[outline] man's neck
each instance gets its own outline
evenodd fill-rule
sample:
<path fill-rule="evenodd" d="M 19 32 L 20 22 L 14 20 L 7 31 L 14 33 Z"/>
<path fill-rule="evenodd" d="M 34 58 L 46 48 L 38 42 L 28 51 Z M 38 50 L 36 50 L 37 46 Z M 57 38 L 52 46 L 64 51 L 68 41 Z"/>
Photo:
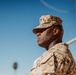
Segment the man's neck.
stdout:
<path fill-rule="evenodd" d="M 48 50 L 53 46 L 58 43 L 63 42 L 60 40 L 56 40 L 58 39 L 55 40 L 49 44 L 49 46 L 45 49 Z"/>

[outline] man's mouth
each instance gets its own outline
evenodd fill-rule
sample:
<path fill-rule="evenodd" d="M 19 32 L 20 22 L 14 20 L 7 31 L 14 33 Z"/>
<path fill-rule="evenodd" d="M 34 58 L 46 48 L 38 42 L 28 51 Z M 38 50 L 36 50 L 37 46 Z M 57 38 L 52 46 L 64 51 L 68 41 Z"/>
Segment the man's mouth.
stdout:
<path fill-rule="evenodd" d="M 37 38 L 37 42 L 39 42 L 40 38 Z"/>

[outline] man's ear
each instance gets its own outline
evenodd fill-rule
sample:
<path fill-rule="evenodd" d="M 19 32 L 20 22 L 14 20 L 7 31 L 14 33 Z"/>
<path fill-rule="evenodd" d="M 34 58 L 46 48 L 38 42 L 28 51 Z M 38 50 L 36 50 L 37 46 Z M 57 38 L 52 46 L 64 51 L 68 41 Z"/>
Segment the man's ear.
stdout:
<path fill-rule="evenodd" d="M 59 28 L 54 28 L 53 31 L 53 35 L 57 35 L 59 32 Z"/>

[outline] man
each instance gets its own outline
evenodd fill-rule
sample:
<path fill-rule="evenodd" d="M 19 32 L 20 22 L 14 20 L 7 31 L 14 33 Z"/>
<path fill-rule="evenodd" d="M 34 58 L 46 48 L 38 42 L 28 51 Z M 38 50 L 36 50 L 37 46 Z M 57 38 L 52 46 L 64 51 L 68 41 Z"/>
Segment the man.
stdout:
<path fill-rule="evenodd" d="M 74 60 L 72 55 L 68 48 L 68 45 L 64 43 L 62 43 L 63 31 L 64 33 L 62 25 L 62 21 L 59 17 L 50 15 L 45 15 L 41 17 L 40 20 L 40 25 L 33 29 L 33 31 L 37 36 L 37 42 L 39 46 L 45 48 L 46 50 L 47 51 L 35 61 L 30 73 L 30 75 L 76 75 L 76 67 L 75 60 Z"/>

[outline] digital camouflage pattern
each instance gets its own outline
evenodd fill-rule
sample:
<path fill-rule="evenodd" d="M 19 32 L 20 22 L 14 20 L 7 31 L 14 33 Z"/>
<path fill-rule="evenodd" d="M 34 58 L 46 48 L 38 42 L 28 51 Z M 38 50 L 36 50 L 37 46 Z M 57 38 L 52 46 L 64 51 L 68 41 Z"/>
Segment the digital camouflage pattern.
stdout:
<path fill-rule="evenodd" d="M 47 51 L 40 57 L 36 60 L 30 72 L 30 75 L 76 75 L 76 65 L 75 60 L 74 60 L 72 55 L 69 49 L 68 50 L 68 45 L 63 43 L 58 43 L 60 44 L 57 44 L 52 47 Z"/>
<path fill-rule="evenodd" d="M 41 29 L 49 27 L 53 25 L 62 25 L 62 21 L 59 17 L 50 15 L 44 15 L 40 17 L 40 25 L 39 25 L 33 29 L 33 31 L 36 35 L 38 29 Z"/>

